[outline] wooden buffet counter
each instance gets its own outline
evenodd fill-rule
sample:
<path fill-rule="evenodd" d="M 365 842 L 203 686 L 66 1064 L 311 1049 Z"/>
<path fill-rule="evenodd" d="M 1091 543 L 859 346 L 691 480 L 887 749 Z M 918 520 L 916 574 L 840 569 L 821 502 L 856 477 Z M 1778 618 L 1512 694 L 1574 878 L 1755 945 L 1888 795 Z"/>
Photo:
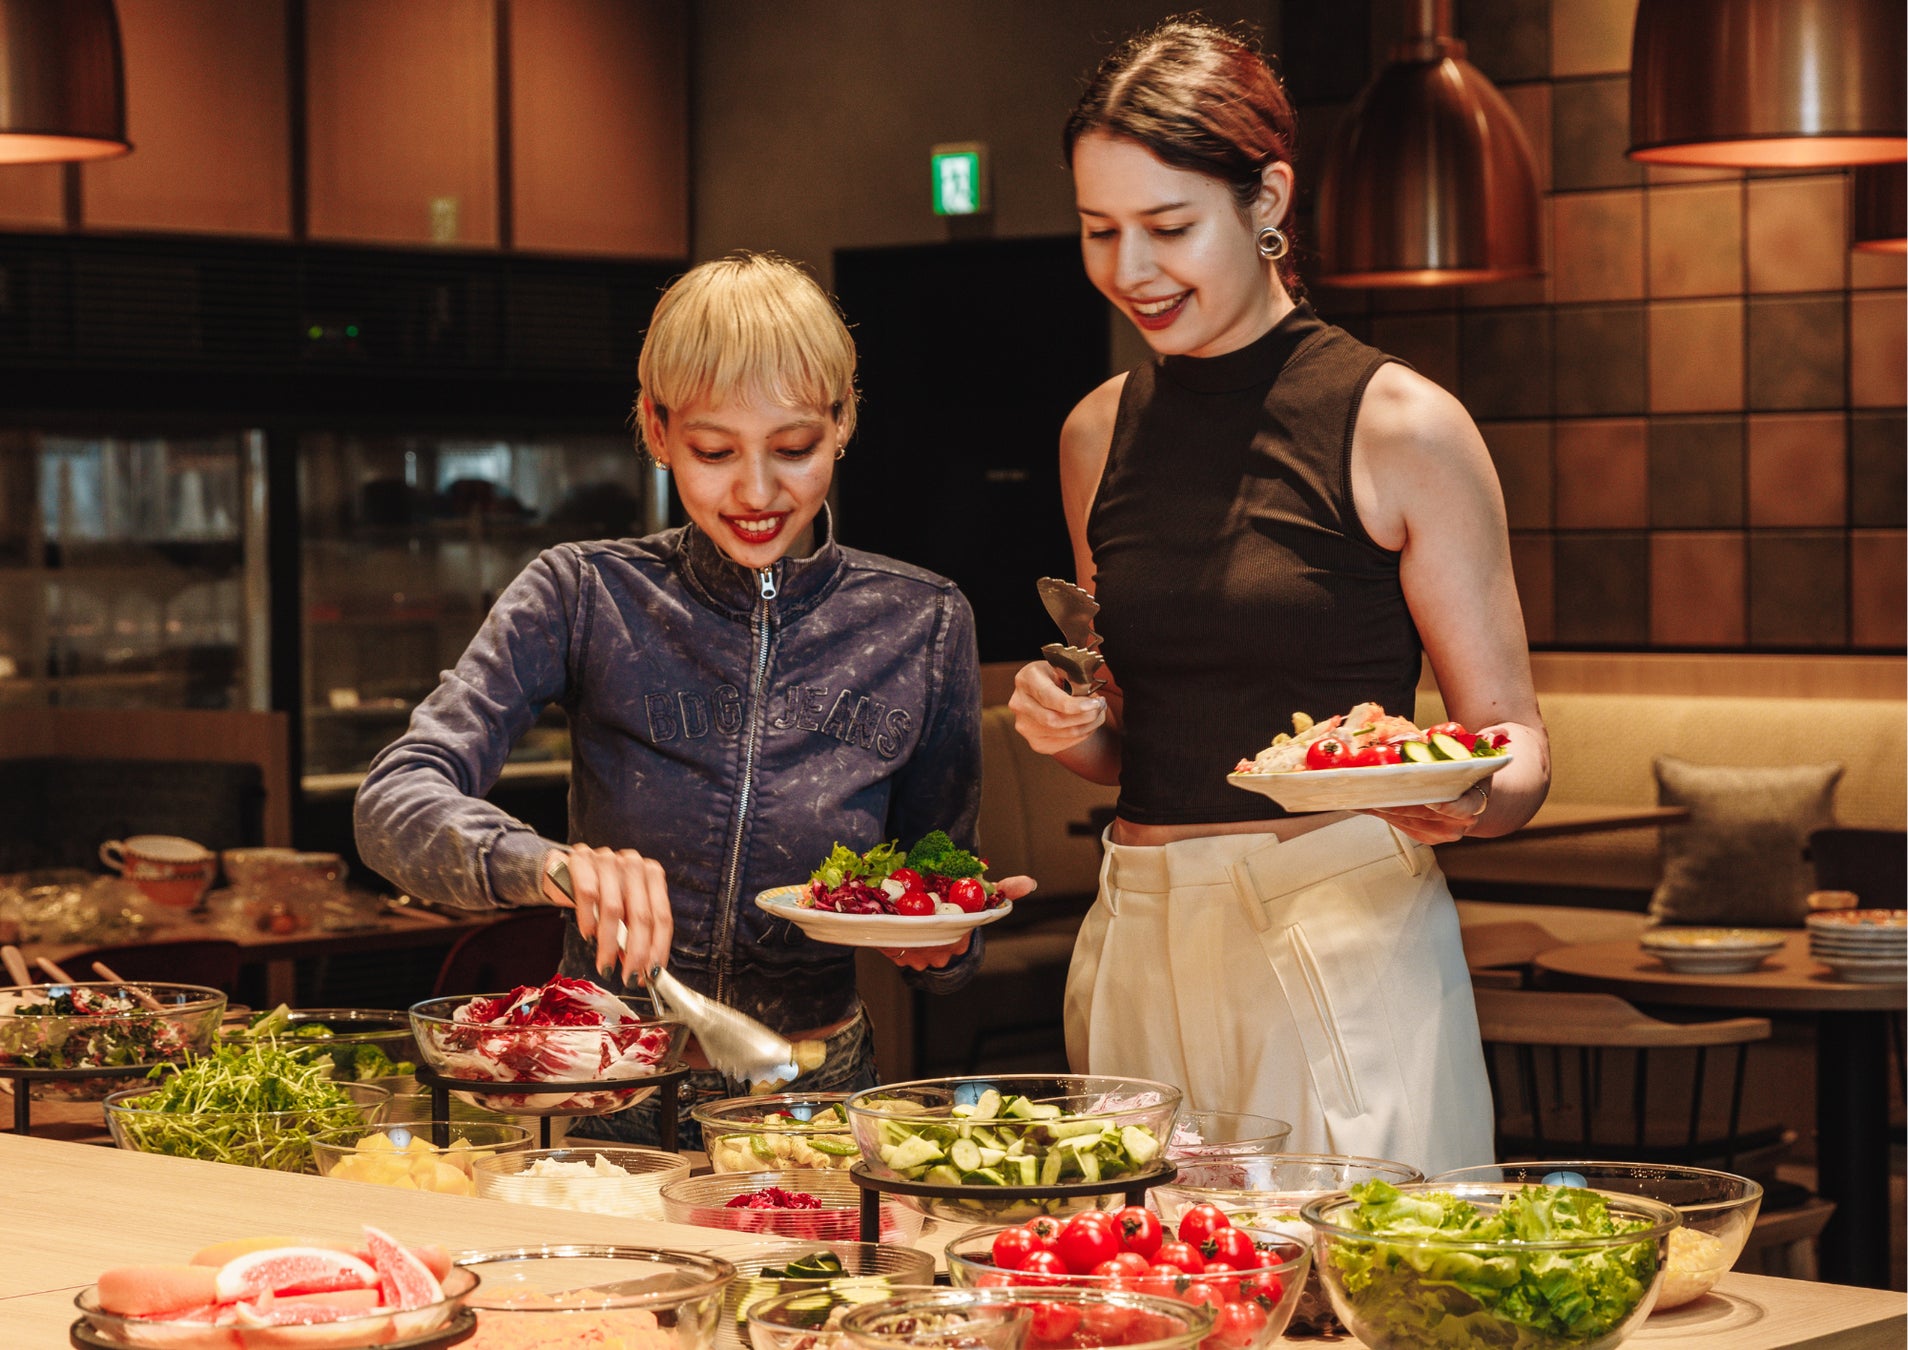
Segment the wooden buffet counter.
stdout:
<path fill-rule="evenodd" d="M 20 1136 L 0 1135 L 0 1192 L 7 1196 L 15 1234 L 0 1270 L 0 1346 L 8 1350 L 61 1350 L 74 1317 L 73 1296 L 109 1265 L 180 1262 L 195 1249 L 225 1239 L 272 1234 L 355 1237 L 363 1222 L 375 1223 L 406 1242 L 439 1243 L 453 1250 L 544 1242 L 609 1242 L 721 1252 L 761 1245 L 743 1234 L 395 1189 L 314 1176 L 291 1175 Z M 1711 1296 L 1653 1319 L 1626 1345 L 1751 1350 L 1803 1346 L 1837 1350 L 1900 1350 L 1908 1333 L 1908 1295 L 1732 1273 Z M 918 1245 L 939 1250 L 950 1235 L 949 1225 L 931 1224 Z"/>

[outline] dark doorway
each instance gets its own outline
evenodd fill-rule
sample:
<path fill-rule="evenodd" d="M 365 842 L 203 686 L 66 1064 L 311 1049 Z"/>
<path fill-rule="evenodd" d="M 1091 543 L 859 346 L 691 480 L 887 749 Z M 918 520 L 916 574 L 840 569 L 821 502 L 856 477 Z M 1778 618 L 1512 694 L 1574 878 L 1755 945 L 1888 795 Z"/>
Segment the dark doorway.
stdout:
<path fill-rule="evenodd" d="M 1107 376 L 1108 314 L 1106 303 L 1084 278 L 1076 238 L 1069 236 L 846 250 L 835 253 L 835 286 L 859 347 L 863 398 L 859 428 L 840 473 L 842 542 L 929 568 L 959 583 L 975 609 L 981 660 L 1025 662 L 1058 636 L 1033 586 L 1041 575 L 1074 575 L 1059 493 L 1057 447 L 1060 427 L 1073 405 Z"/>

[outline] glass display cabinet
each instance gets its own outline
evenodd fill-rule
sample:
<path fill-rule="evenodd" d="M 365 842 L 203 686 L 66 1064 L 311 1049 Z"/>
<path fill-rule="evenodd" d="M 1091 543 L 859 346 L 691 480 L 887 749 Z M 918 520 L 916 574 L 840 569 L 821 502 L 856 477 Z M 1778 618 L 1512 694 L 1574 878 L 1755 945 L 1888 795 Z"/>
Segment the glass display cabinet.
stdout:
<path fill-rule="evenodd" d="M 237 429 L 183 435 L 130 432 L 107 434 L 16 428 L 0 430 L 0 706 L 164 708 L 263 710 L 269 706 L 269 597 L 265 547 L 264 438 L 257 430 Z"/>
<path fill-rule="evenodd" d="M 539 551 L 566 540 L 627 536 L 660 527 L 655 504 L 665 501 L 627 437 L 585 434 L 474 436 L 309 431 L 300 435 L 298 449 L 302 557 L 304 784 L 308 792 L 351 787 L 376 753 L 402 731 L 414 706 L 436 686 L 440 673 L 454 664 L 500 593 Z M 567 727 L 561 711 L 552 707 L 517 747 L 508 773 L 567 771 Z"/>

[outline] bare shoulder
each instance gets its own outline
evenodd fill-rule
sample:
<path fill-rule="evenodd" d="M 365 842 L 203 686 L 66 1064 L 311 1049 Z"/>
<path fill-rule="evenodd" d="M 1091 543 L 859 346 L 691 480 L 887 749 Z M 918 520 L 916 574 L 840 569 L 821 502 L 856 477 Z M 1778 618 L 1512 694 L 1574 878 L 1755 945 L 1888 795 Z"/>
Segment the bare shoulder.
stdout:
<path fill-rule="evenodd" d="M 1480 433 L 1460 402 L 1436 383 L 1393 361 L 1382 366 L 1371 378 L 1360 406 L 1353 437 L 1352 476 L 1355 503 L 1369 533 L 1385 547 L 1401 548 L 1415 504 L 1449 499 L 1460 491 L 1485 503 L 1498 498 L 1495 472 Z"/>
<path fill-rule="evenodd" d="M 1092 464 L 1096 479 L 1098 467 L 1102 465 L 1109 449 L 1127 374 L 1122 372 L 1107 380 L 1086 395 L 1069 414 L 1062 427 L 1060 442 L 1063 473 L 1085 464 Z"/>

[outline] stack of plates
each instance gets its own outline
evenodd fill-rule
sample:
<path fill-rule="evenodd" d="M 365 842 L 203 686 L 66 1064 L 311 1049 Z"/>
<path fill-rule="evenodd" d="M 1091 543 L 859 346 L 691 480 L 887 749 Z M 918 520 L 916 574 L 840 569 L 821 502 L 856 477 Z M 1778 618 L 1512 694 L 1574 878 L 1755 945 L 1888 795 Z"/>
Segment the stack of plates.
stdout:
<path fill-rule="evenodd" d="M 1843 981 L 1861 983 L 1898 983 L 1908 976 L 1908 910 L 1859 909 L 1814 913 L 1807 918 L 1811 957 L 1828 967 Z"/>
<path fill-rule="evenodd" d="M 1732 974 L 1754 970 L 1785 944 L 1784 934 L 1775 931 L 1731 928 L 1666 927 L 1651 930 L 1640 936 L 1639 943 L 1646 953 L 1660 960 L 1672 971 L 1682 974 Z"/>

